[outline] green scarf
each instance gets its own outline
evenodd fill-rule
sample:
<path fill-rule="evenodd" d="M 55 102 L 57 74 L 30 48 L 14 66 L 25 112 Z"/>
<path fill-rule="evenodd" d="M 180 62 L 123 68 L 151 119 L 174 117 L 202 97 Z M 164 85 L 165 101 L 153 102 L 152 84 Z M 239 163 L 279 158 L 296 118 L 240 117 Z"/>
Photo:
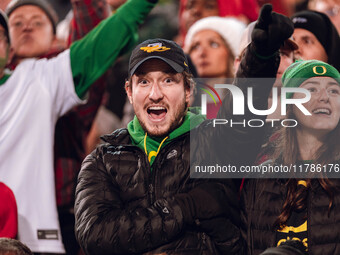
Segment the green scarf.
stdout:
<path fill-rule="evenodd" d="M 198 114 L 197 115 L 189 111 L 188 111 L 186 115 L 182 124 L 178 128 L 174 130 L 166 137 L 160 138 L 147 136 L 147 133 L 143 129 L 140 124 L 136 116 L 134 118 L 127 126 L 133 144 L 141 149 L 147 154 L 151 167 L 155 159 L 161 148 L 168 144 L 174 139 L 187 132 L 194 128 L 205 120 L 205 116 Z"/>
<path fill-rule="evenodd" d="M 0 79 L 0 86 L 4 84 L 10 76 L 9 74 L 3 74 L 5 75 L 1 78 Z"/>

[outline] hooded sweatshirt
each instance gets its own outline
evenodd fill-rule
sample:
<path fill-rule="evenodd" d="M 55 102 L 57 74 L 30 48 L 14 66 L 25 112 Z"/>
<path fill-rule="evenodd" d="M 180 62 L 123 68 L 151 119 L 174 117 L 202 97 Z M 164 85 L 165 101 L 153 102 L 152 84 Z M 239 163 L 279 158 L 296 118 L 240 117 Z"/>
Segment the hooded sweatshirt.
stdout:
<path fill-rule="evenodd" d="M 142 149 L 146 154 L 150 163 L 151 167 L 157 155 L 162 148 L 178 137 L 194 128 L 205 120 L 204 116 L 199 114 L 195 114 L 190 111 L 188 111 L 184 118 L 183 123 L 177 128 L 171 132 L 168 136 L 164 137 L 152 137 L 147 134 L 141 126 L 136 115 L 134 118 L 127 126 L 130 136 L 131 136 L 132 144 Z"/>

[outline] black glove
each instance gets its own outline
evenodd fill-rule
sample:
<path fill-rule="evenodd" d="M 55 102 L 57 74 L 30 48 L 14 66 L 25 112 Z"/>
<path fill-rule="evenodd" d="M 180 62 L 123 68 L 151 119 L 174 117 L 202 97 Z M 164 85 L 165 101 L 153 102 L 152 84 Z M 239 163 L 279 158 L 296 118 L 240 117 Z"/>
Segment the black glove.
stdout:
<path fill-rule="evenodd" d="M 241 237 L 240 236 L 240 232 L 239 228 L 232 223 L 228 218 L 222 217 L 216 217 L 216 218 L 205 220 L 200 221 L 199 226 L 200 229 L 211 237 L 215 242 L 220 243 L 225 242 L 232 239 Z"/>
<path fill-rule="evenodd" d="M 294 26 L 291 20 L 287 17 L 278 13 L 272 12 L 272 6 L 269 4 L 265 4 L 261 9 L 260 14 L 251 36 L 253 44 L 255 48 L 255 52 L 263 57 L 271 56 L 276 53 L 288 38 L 292 35 L 294 30 Z"/>
<path fill-rule="evenodd" d="M 209 183 L 205 183 L 198 186 L 187 193 L 179 194 L 175 195 L 174 199 L 178 204 L 181 208 L 184 220 L 186 223 L 190 224 L 194 223 L 195 219 L 207 219 L 211 218 L 227 213 L 228 209 L 228 199 L 226 195 L 223 184 L 210 182 Z"/>

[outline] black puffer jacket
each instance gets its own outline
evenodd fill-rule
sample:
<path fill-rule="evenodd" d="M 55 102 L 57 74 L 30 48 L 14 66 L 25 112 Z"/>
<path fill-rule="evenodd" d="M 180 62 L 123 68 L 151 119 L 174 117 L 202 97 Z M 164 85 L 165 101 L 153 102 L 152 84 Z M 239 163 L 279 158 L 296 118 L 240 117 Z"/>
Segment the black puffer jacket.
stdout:
<path fill-rule="evenodd" d="M 215 243 L 196 226 L 189 226 L 184 224 L 181 209 L 174 199 L 173 195 L 186 192 L 206 180 L 190 178 L 190 164 L 198 165 L 207 158 L 217 160 L 221 158 L 235 165 L 244 164 L 249 164 L 254 161 L 260 147 L 264 130 L 260 128 L 250 128 L 239 125 L 233 128 L 223 124 L 214 128 L 211 121 L 207 120 L 190 132 L 177 138 L 162 148 L 154 162 L 152 173 L 145 153 L 138 147 L 132 145 L 127 129 L 121 129 L 108 136 L 104 137 L 107 143 L 97 149 L 84 160 L 78 179 L 75 209 L 76 223 L 75 230 L 78 241 L 86 254 L 137 254 L 149 252 L 155 254 L 164 252 L 168 254 L 231 254 L 242 254 L 243 244 L 240 240 L 240 232 L 236 230 L 232 238 L 224 243 Z M 271 89 L 272 83 L 250 83 L 244 79 L 238 83 L 243 92 L 251 84 L 254 88 L 254 106 L 258 109 L 266 109 L 268 95 Z M 274 77 L 279 63 L 279 58 L 272 58 L 265 61 L 253 58 L 255 67 L 248 77 Z M 232 99 L 227 96 L 219 113 L 219 118 L 233 119 L 237 121 L 241 119 L 260 118 L 252 115 L 247 110 L 245 116 L 232 116 Z M 234 192 L 233 182 L 225 180 L 224 184 L 227 190 L 227 194 L 230 200 L 238 199 Z M 224 145 L 225 151 L 217 151 L 209 144 L 210 140 Z M 243 74 L 248 71 L 247 65 L 243 63 L 244 70 Z M 237 219 L 230 218 L 234 223 Z M 190 140 L 190 135 L 196 138 Z"/>
<path fill-rule="evenodd" d="M 250 179 L 245 182 L 241 200 L 242 220 L 244 224 L 242 233 L 248 244 L 248 254 L 254 255 L 259 254 L 269 247 L 276 246 L 276 232 L 272 228 L 276 218 L 280 215 L 286 195 L 286 188 L 285 184 L 286 180 L 280 179 Z M 334 192 L 334 199 L 332 208 L 328 217 L 329 198 L 327 194 L 322 188 L 317 179 L 313 179 L 311 187 L 308 193 L 307 206 L 307 216 L 308 253 L 312 255 L 331 255 L 340 254 L 340 191 Z M 330 179 L 339 191 L 340 185 L 340 179 Z"/>

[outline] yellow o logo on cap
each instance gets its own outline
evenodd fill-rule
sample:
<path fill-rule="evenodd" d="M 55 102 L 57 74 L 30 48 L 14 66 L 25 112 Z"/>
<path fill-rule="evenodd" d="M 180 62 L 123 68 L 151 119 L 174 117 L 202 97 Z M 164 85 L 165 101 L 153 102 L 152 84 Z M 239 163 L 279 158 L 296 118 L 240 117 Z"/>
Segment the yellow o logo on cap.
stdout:
<path fill-rule="evenodd" d="M 313 69 L 313 73 L 317 75 L 324 75 L 327 71 L 327 69 L 323 66 L 314 66 Z M 322 68 L 322 72 L 317 72 L 317 68 L 320 67 Z"/>

